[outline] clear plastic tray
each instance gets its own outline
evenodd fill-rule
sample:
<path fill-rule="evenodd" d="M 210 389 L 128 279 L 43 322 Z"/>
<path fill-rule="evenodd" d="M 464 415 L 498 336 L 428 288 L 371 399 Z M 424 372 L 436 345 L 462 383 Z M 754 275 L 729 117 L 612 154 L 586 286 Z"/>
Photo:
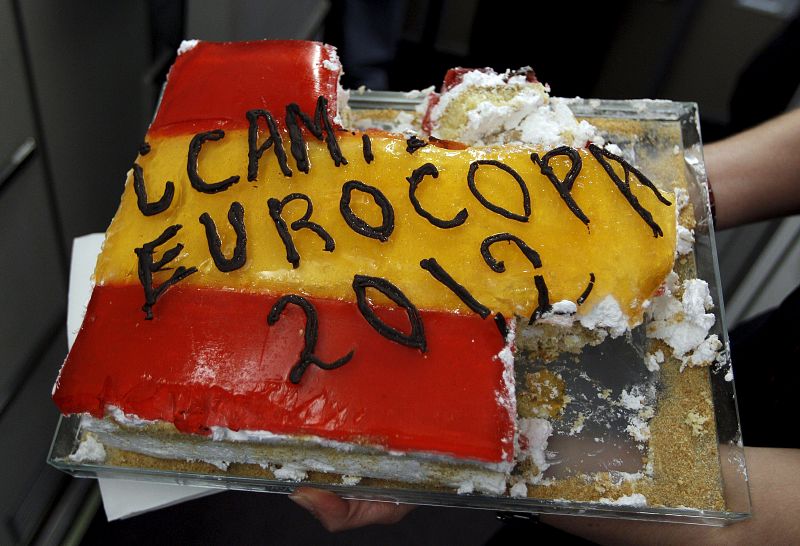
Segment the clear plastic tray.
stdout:
<path fill-rule="evenodd" d="M 354 498 L 535 513 L 553 513 L 721 525 L 749 517 L 750 500 L 733 382 L 725 379 L 730 367 L 728 352 L 715 367 L 670 372 L 666 362 L 659 373 L 649 372 L 643 362 L 647 342 L 644 324 L 628 336 L 584 350 L 577 365 L 571 354 L 545 366 L 563 376 L 571 400 L 562 417 L 553 423 L 554 433 L 548 446 L 552 465 L 543 476 L 554 483 L 604 473 L 608 476 L 626 476 L 644 471 L 642 447 L 625 431 L 630 414 L 614 403 L 623 389 L 636 385 L 658 394 L 657 413 L 675 401 L 683 381 L 693 373 L 694 396 L 706 396 L 712 400 L 716 435 L 704 449 L 715 454 L 710 461 L 666 460 L 663 454 L 655 469 L 656 476 L 668 474 L 685 489 L 690 500 L 698 464 L 707 465 L 721 500 L 715 503 L 683 503 L 678 495 L 669 506 L 629 506 L 546 498 L 517 498 L 475 494 L 464 495 L 411 484 L 387 484 L 368 479 L 356 486 L 336 485 L 311 478 L 301 483 L 334 490 L 346 497 Z M 573 99 L 568 103 L 577 116 L 590 120 L 623 149 L 627 158 L 663 185 L 686 184 L 696 220 L 694 256 L 684 267 L 696 271 L 696 276 L 707 281 L 714 301 L 716 321 L 712 331 L 728 346 L 713 229 L 711 222 L 696 104 L 646 100 L 618 101 Z M 69 456 L 77 447 L 81 434 L 79 417 L 61 417 L 48 458 L 51 465 L 76 476 L 120 478 L 227 489 L 289 493 L 299 484 L 220 471 L 207 473 L 166 471 L 160 469 L 71 462 Z M 419 99 L 402 93 L 381 92 L 353 93 L 350 105 L 357 110 L 413 110 Z M 518 372 L 543 368 L 542 362 L 524 362 L 517 358 Z M 693 442 L 693 435 L 685 432 L 682 422 L 674 421 L 675 432 L 685 442 Z M 608 396 L 599 397 L 597 393 L 607 389 Z M 687 454 L 699 446 L 688 446 Z M 575 432 L 578 421 L 583 425 Z"/>

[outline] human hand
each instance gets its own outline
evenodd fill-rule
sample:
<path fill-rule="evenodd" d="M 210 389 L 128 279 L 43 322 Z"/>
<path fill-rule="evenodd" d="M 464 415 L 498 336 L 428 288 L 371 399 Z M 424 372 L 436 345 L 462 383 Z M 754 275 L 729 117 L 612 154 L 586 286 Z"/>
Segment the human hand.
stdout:
<path fill-rule="evenodd" d="M 310 512 L 328 531 L 335 532 L 351 529 L 373 524 L 391 524 L 399 522 L 404 516 L 414 509 L 414 505 L 397 504 L 389 502 L 367 501 L 343 499 L 334 493 L 326 490 L 303 487 L 294 491 L 289 497 L 293 501 Z"/>

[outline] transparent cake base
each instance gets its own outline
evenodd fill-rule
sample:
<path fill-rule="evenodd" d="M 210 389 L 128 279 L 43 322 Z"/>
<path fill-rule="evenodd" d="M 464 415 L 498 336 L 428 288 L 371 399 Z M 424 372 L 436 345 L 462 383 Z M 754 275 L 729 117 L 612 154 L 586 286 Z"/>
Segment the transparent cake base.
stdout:
<path fill-rule="evenodd" d="M 475 493 L 463 494 L 446 487 L 363 478 L 357 485 L 344 486 L 340 475 L 310 472 L 303 482 L 281 481 L 257 465 L 234 464 L 224 471 L 204 463 L 186 464 L 112 452 L 102 465 L 70 460 L 83 436 L 79 416 L 61 417 L 48 458 L 52 465 L 76 476 L 119 478 L 215 488 L 288 493 L 301 485 L 327 488 L 349 498 L 533 513 L 551 513 L 720 525 L 749 517 L 750 501 L 734 391 L 727 351 L 711 366 L 681 369 L 677 360 L 667 359 L 656 372 L 648 369 L 644 359 L 659 343 L 647 338 L 645 323 L 626 336 L 585 347 L 579 354 L 563 353 L 548 362 L 526 350 L 523 338 L 515 362 L 518 396 L 525 396 L 527 374 L 561 377 L 567 402 L 552 421 L 553 433 L 548 442 L 548 467 L 537 484 L 528 485 L 528 497 L 518 498 Z M 711 226 L 696 104 L 661 101 L 610 101 L 573 99 L 568 103 L 577 116 L 595 124 L 610 141 L 620 146 L 627 158 L 663 189 L 686 188 L 690 201 L 690 213 L 694 215 L 695 251 L 678 259 L 675 270 L 683 278 L 699 278 L 707 281 L 714 303 L 715 324 L 711 331 L 728 347 L 713 230 Z M 401 93 L 369 92 L 350 96 L 354 117 L 390 125 L 397 114 L 412 117 L 419 99 Z M 621 404 L 630 393 L 646 393 L 655 412 L 646 422 L 650 439 L 636 438 L 637 404 Z"/>

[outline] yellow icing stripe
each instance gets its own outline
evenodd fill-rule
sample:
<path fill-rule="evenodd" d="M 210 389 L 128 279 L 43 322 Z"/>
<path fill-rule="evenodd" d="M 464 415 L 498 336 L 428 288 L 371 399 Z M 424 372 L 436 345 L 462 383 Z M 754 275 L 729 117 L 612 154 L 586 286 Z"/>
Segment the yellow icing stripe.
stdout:
<path fill-rule="evenodd" d="M 97 283 L 139 283 L 134 249 L 157 238 L 169 225 L 182 224 L 177 236 L 156 250 L 156 258 L 179 242 L 186 246 L 169 267 L 197 267 L 199 271 L 180 282 L 190 285 L 279 293 L 295 293 L 354 301 L 352 282 L 355 274 L 383 277 L 399 287 L 418 308 L 471 312 L 453 293 L 419 265 L 422 259 L 433 258 L 482 305 L 505 314 L 529 315 L 538 304 L 534 275 L 541 275 L 546 282 L 551 302 L 578 299 L 593 273 L 597 282 L 580 311 L 584 314 L 607 295 L 613 295 L 625 313 L 639 318 L 642 302 L 652 294 L 672 267 L 675 247 L 675 208 L 659 202 L 650 190 L 631 178 L 631 191 L 663 230 L 663 237 L 655 238 L 652 230 L 626 200 L 594 157 L 582 149 L 583 167 L 570 193 L 590 221 L 589 228 L 571 211 L 530 157 L 531 148 L 513 147 L 448 150 L 428 145 L 409 155 L 404 139 L 372 134 L 373 163 L 367 164 L 363 157 L 361 135 L 345 135 L 339 142 L 348 165 L 335 168 L 323 143 L 309 141 L 310 173 L 298 172 L 290 155 L 293 177 L 283 176 L 271 149 L 263 154 L 256 182 L 247 181 L 247 132 L 231 131 L 222 140 L 204 143 L 199 160 L 199 173 L 209 184 L 238 174 L 239 181 L 220 193 L 204 194 L 191 187 L 186 167 L 190 136 L 150 139 L 151 153 L 138 158 L 151 202 L 162 196 L 167 179 L 175 184 L 175 196 L 167 211 L 146 217 L 138 210 L 131 173 L 118 212 L 111 225 L 96 271 Z M 471 162 L 478 160 L 499 160 L 520 174 L 530 194 L 531 214 L 528 222 L 518 222 L 488 210 L 470 190 L 466 181 Z M 393 207 L 395 227 L 386 243 L 354 232 L 339 212 L 343 186 L 353 179 L 380 190 Z M 313 204 L 312 221 L 322 226 L 333 238 L 336 250 L 326 253 L 323 240 L 310 229 L 290 230 L 301 260 L 294 270 L 268 210 L 268 198 L 282 199 L 295 191 L 307 195 Z M 242 203 L 248 240 L 246 265 L 232 272 L 220 272 L 213 263 L 200 216 L 207 212 L 218 228 L 225 256 L 231 257 L 236 238 L 227 216 L 233 201 Z M 524 215 L 522 193 L 512 175 L 496 166 L 482 165 L 475 174 L 476 187 L 486 200 L 517 215 Z M 428 161 L 438 168 L 439 177 L 425 176 L 415 193 L 423 209 L 438 219 L 451 220 L 465 207 L 469 215 L 462 225 L 447 230 L 433 225 L 413 209 L 406 177 Z M 505 273 L 496 273 L 485 262 L 479 248 L 486 237 L 507 232 L 522 240 L 540 255 L 542 267 L 537 270 L 516 246 L 503 241 L 490 246 L 494 258 L 505 261 Z M 353 189 L 350 207 L 369 225 L 381 225 L 381 211 L 370 194 Z M 304 201 L 298 199 L 286 205 L 281 215 L 288 226 L 307 210 Z M 561 155 L 549 161 L 560 180 L 566 175 L 570 162 Z M 156 285 L 171 276 L 172 270 L 154 274 Z M 621 167 L 614 168 L 624 178 Z"/>

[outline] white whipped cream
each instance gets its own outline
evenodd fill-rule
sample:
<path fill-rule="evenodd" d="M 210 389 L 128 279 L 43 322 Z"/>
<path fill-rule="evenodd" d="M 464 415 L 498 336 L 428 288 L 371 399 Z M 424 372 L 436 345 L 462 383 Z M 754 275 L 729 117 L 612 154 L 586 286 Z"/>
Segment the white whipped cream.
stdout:
<path fill-rule="evenodd" d="M 645 405 L 646 398 L 645 395 L 638 393 L 633 389 L 630 393 L 625 389 L 623 389 L 619 399 L 619 404 L 623 407 L 630 410 L 641 410 Z"/>
<path fill-rule="evenodd" d="M 709 336 L 709 331 L 715 322 L 714 314 L 707 312 L 714 307 L 707 283 L 700 279 L 691 279 L 683 282 L 683 295 L 679 301 L 674 294 L 675 277 L 673 272 L 666 283 L 663 294 L 653 298 L 653 302 L 647 311 L 652 320 L 646 328 L 649 337 L 663 340 L 672 349 L 673 355 L 681 360 L 682 368 L 688 365 L 697 366 L 711 363 L 722 346 L 716 335 Z"/>
<path fill-rule="evenodd" d="M 461 495 L 470 494 L 477 491 L 478 492 L 496 495 L 501 495 L 505 493 L 507 484 L 504 476 L 487 476 L 477 475 L 469 479 L 453 484 L 457 489 L 457 494 Z"/>
<path fill-rule="evenodd" d="M 642 494 L 638 493 L 634 493 L 630 495 L 624 495 L 617 498 L 616 499 L 602 498 L 598 501 L 602 504 L 619 506 L 642 507 L 647 506 L 647 498 Z"/>
<path fill-rule="evenodd" d="M 287 464 L 273 471 L 274 476 L 278 479 L 298 482 L 307 479 L 307 473 L 304 468 L 291 464 Z"/>
<path fill-rule="evenodd" d="M 528 82 L 524 73 L 513 75 L 508 71 L 503 74 L 475 70 L 464 73 L 460 82 L 442 94 L 438 102 L 431 110 L 432 137 L 444 138 L 439 131 L 439 121 L 453 102 L 459 100 L 466 93 L 472 90 L 513 87 L 517 89 L 514 96 L 508 99 L 483 100 L 467 113 L 467 122 L 456 139 L 470 145 L 479 145 L 518 143 L 552 148 L 563 145 L 582 148 L 590 141 L 602 145 L 605 141 L 596 128 L 586 121 L 577 121 L 566 100 L 549 97 L 546 87 L 537 82 Z"/>
<path fill-rule="evenodd" d="M 527 497 L 527 484 L 523 481 L 519 481 L 511 487 L 509 493 L 511 497 L 516 498 L 523 498 Z"/>
<path fill-rule="evenodd" d="M 194 39 L 189 40 L 183 40 L 179 46 L 176 54 L 181 55 L 191 50 L 199 44 L 200 40 Z"/>
<path fill-rule="evenodd" d="M 514 365 L 514 343 L 516 336 L 516 320 L 512 319 L 507 322 L 506 342 L 501 351 L 494 357 L 500 360 L 503 366 L 503 387 L 502 391 L 498 391 L 496 396 L 499 403 L 508 409 L 512 414 L 516 413 L 516 399 L 515 388 Z"/>
<path fill-rule="evenodd" d="M 106 456 L 106 452 L 103 445 L 96 440 L 94 436 L 88 436 L 83 440 L 81 441 L 76 451 L 68 456 L 69 460 L 78 463 L 82 463 L 86 462 L 93 463 L 105 461 Z"/>
<path fill-rule="evenodd" d="M 577 304 L 569 300 L 562 300 L 552 304 L 551 308 L 548 312 L 543 314 L 537 321 L 542 323 L 551 324 L 557 326 L 568 327 L 573 324 L 577 310 Z"/>
<path fill-rule="evenodd" d="M 591 330 L 599 328 L 605 330 L 614 338 L 618 337 L 624 334 L 629 328 L 627 315 L 624 314 L 614 296 L 608 295 L 598 303 L 586 314 L 580 316 L 580 322 L 582 326 Z"/>
<path fill-rule="evenodd" d="M 547 419 L 537 418 L 523 418 L 519 420 L 518 426 L 520 435 L 525 441 L 526 446 L 524 449 L 520 448 L 519 458 L 522 460 L 530 458 L 539 470 L 539 474 L 534 481 L 541 479 L 542 474 L 550 465 L 547 460 L 547 451 L 548 441 L 553 432 L 552 424 Z"/>
<path fill-rule="evenodd" d="M 687 255 L 693 251 L 695 240 L 694 235 L 694 231 L 679 224 L 677 225 L 676 240 L 676 255 Z"/>

